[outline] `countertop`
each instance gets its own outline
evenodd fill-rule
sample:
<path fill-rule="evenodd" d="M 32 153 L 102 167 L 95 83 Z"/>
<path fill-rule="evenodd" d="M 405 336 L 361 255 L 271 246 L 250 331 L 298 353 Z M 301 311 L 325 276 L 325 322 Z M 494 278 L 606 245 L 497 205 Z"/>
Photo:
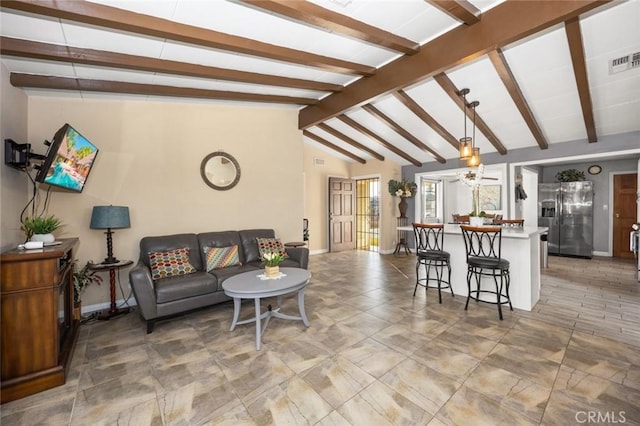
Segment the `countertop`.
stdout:
<path fill-rule="evenodd" d="M 507 238 L 528 239 L 548 232 L 548 227 L 526 226 L 522 228 L 516 228 L 504 227 L 502 230 L 502 237 Z M 461 235 L 462 232 L 459 224 L 446 224 L 444 228 L 444 233 L 446 234 Z M 413 226 L 399 226 L 396 230 L 413 232 Z"/>

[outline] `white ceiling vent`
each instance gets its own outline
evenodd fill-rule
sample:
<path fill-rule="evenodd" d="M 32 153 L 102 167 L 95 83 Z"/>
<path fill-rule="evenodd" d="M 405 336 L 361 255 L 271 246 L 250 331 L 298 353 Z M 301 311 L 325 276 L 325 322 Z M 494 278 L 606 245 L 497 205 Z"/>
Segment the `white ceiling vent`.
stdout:
<path fill-rule="evenodd" d="M 640 52 L 636 52 L 625 56 L 614 59 L 609 62 L 609 74 L 613 74 L 625 71 L 636 68 L 640 68 Z"/>
<path fill-rule="evenodd" d="M 325 160 L 320 158 L 314 158 L 314 165 L 317 166 L 324 166 L 325 164 Z"/>

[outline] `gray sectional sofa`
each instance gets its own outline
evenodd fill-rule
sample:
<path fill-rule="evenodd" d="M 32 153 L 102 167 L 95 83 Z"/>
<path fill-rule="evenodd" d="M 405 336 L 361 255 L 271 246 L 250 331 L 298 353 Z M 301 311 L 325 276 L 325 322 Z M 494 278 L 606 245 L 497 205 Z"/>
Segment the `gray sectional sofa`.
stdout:
<path fill-rule="evenodd" d="M 195 309 L 231 300 L 223 291 L 222 284 L 225 279 L 240 273 L 263 268 L 261 263 L 257 238 L 275 238 L 273 229 L 251 229 L 249 230 L 213 232 L 194 234 L 181 234 L 162 236 L 151 236 L 142 238 L 140 242 L 140 254 L 138 264 L 129 271 L 130 282 L 138 307 L 138 311 L 147 324 L 147 333 L 152 333 L 156 320 Z M 170 276 L 153 280 L 150 265 L 149 253 L 188 248 L 188 260 L 195 272 L 183 275 Z M 207 264 L 204 247 L 228 247 L 238 245 L 238 254 L 241 265 L 225 267 L 207 272 Z M 279 266 L 286 267 L 308 268 L 309 249 L 305 247 L 290 248 L 286 247 L 286 251 L 289 257 Z"/>

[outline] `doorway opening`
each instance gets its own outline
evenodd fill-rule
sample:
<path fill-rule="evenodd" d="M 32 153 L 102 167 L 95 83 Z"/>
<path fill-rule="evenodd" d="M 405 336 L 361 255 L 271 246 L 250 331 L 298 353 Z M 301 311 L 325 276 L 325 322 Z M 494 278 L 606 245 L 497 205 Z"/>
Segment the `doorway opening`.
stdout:
<path fill-rule="evenodd" d="M 379 243 L 380 231 L 379 227 L 380 221 L 380 178 L 356 179 L 356 249 L 375 252 L 379 252 Z"/>

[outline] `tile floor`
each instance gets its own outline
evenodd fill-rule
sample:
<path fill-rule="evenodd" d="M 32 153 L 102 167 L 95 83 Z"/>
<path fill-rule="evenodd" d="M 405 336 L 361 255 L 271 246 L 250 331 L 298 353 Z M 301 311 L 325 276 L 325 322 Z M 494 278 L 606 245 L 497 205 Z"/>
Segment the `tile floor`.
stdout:
<path fill-rule="evenodd" d="M 158 323 L 150 336 L 136 314 L 82 326 L 66 385 L 0 406 L 2 425 L 198 425 L 202 424 L 255 425 L 279 424 L 356 425 L 418 424 L 439 425 L 528 425 L 621 424 L 640 425 L 640 285 L 634 276 L 633 263 L 606 259 L 585 260 L 551 257 L 543 276 L 542 297 L 532 312 L 506 311 L 504 321 L 498 321 L 495 306 L 472 303 L 465 313 L 463 297 L 446 295 L 439 306 L 435 290 L 420 289 L 413 298 L 414 257 L 346 252 L 311 256 L 310 265 L 313 277 L 306 294 L 306 309 L 312 325 L 306 329 L 302 323 L 273 319 L 264 335 L 262 351 L 256 352 L 253 325 L 242 325 L 230 333 L 231 302 Z M 283 309 L 296 312 L 295 298 L 286 299 Z M 253 310 L 247 304 L 241 313 L 248 318 Z"/>

